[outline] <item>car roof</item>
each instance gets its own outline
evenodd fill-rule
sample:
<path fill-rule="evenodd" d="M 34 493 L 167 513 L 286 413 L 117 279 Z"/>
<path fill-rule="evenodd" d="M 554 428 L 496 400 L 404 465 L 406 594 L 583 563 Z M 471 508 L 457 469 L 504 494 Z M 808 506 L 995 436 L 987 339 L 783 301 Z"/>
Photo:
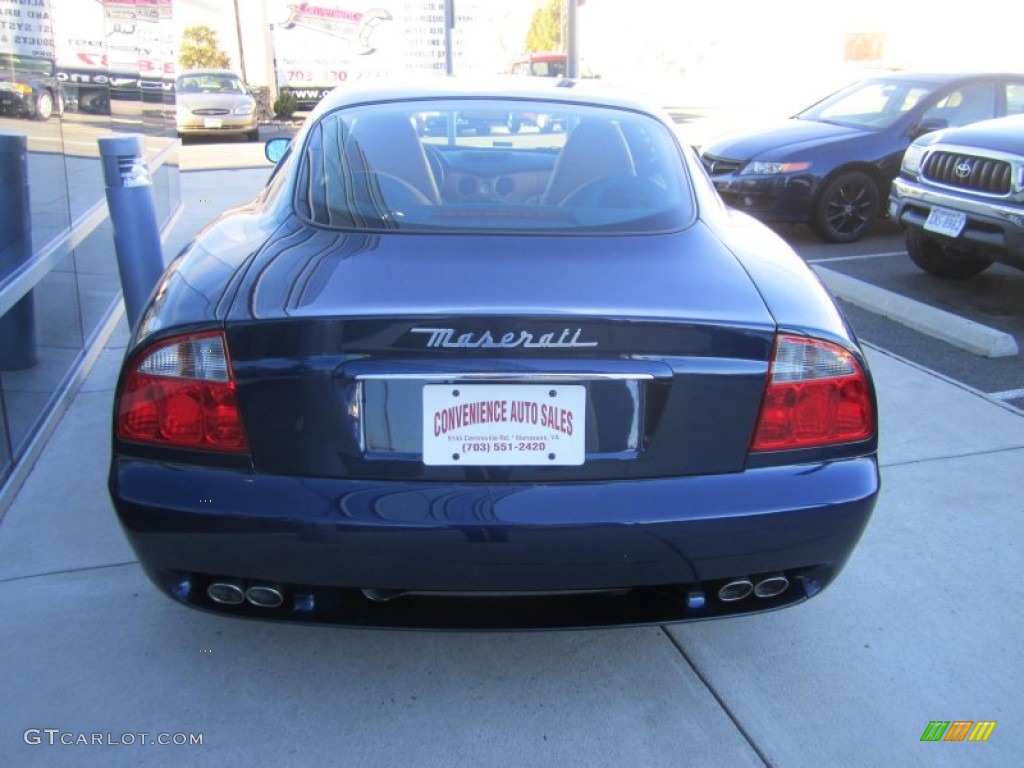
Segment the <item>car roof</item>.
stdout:
<path fill-rule="evenodd" d="M 950 83 L 965 80 L 973 80 L 981 78 L 1024 78 L 1024 73 L 984 71 L 953 72 L 933 71 L 893 70 L 895 71 L 880 71 L 868 75 L 863 79 L 870 80 L 883 80 L 925 82 L 935 84 Z"/>
<path fill-rule="evenodd" d="M 199 68 L 197 69 L 190 69 L 179 72 L 178 77 L 202 75 L 225 75 L 237 77 L 241 79 L 238 73 L 229 69 L 207 68 Z"/>
<path fill-rule="evenodd" d="M 390 80 L 356 86 L 338 86 L 322 99 L 313 115 L 342 107 L 374 103 L 438 99 L 481 99 L 568 102 L 582 105 L 611 107 L 646 113 L 658 117 L 665 117 L 660 107 L 614 89 L 604 83 L 587 80 L 562 78 L 527 78 L 512 76 L 492 76 L 477 78 L 456 76 L 426 75 L 419 79 L 405 79 L 400 83 Z"/>

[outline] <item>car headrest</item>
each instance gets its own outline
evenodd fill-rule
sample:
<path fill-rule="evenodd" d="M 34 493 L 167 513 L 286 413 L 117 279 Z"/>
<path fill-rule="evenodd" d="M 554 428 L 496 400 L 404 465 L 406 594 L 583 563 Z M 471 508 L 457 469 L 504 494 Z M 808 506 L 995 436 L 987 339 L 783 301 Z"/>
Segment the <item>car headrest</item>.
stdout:
<path fill-rule="evenodd" d="M 558 205 L 571 194 L 588 183 L 610 176 L 635 176 L 635 165 L 627 143 L 618 124 L 606 121 L 583 121 L 570 132 L 554 166 L 547 188 L 542 198 L 543 204 Z"/>

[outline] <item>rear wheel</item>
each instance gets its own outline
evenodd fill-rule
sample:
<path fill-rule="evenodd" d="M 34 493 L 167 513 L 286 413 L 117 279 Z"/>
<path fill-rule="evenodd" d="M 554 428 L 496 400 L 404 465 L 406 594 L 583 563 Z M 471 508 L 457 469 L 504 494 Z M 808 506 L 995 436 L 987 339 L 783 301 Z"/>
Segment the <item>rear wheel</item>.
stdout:
<path fill-rule="evenodd" d="M 944 245 L 939 241 L 916 229 L 908 229 L 905 236 L 906 246 L 911 259 L 919 268 L 937 277 L 948 279 L 965 279 L 980 273 L 992 264 L 992 259 L 978 253 L 952 248 Z"/>
<path fill-rule="evenodd" d="M 846 171 L 833 178 L 825 187 L 817 200 L 811 225 L 816 234 L 827 242 L 838 243 L 854 242 L 864 236 L 877 219 L 879 208 L 880 196 L 877 184 L 871 176 L 861 171 Z"/>

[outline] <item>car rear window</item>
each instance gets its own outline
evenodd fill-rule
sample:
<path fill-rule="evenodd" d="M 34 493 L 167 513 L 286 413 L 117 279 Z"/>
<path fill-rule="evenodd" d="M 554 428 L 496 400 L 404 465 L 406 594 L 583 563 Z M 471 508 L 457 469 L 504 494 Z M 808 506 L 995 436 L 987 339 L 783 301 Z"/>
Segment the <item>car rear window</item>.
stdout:
<path fill-rule="evenodd" d="M 299 214 L 321 226 L 358 231 L 572 233 L 651 233 L 677 230 L 689 224 L 693 214 L 691 191 L 676 141 L 668 127 L 650 116 L 627 110 L 549 102 L 461 99 L 412 101 L 351 107 L 328 113 L 310 128 L 300 157 L 296 204 Z"/>

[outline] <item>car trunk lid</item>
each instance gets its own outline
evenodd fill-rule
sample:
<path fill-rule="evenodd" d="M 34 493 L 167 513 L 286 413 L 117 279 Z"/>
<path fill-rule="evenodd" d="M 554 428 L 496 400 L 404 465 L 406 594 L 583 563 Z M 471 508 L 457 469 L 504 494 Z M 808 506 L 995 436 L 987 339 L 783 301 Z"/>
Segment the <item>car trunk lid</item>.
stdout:
<path fill-rule="evenodd" d="M 776 324 L 740 264 L 701 223 L 682 233 L 636 237 L 497 237 L 426 235 L 360 235 L 301 229 L 260 253 L 249 269 L 229 314 L 228 339 L 254 461 L 262 472 L 346 477 L 469 480 L 586 480 L 738 471 L 743 468 L 763 389 Z M 456 415 L 440 386 L 474 396 L 474 402 L 521 402 L 538 383 L 549 388 L 533 394 L 580 397 L 573 448 L 580 451 L 581 463 L 553 463 L 545 449 L 534 464 L 516 464 L 496 455 L 469 466 L 459 458 L 443 464 L 423 463 L 431 407 Z M 537 437 L 539 433 L 505 424 L 492 437 Z"/>

